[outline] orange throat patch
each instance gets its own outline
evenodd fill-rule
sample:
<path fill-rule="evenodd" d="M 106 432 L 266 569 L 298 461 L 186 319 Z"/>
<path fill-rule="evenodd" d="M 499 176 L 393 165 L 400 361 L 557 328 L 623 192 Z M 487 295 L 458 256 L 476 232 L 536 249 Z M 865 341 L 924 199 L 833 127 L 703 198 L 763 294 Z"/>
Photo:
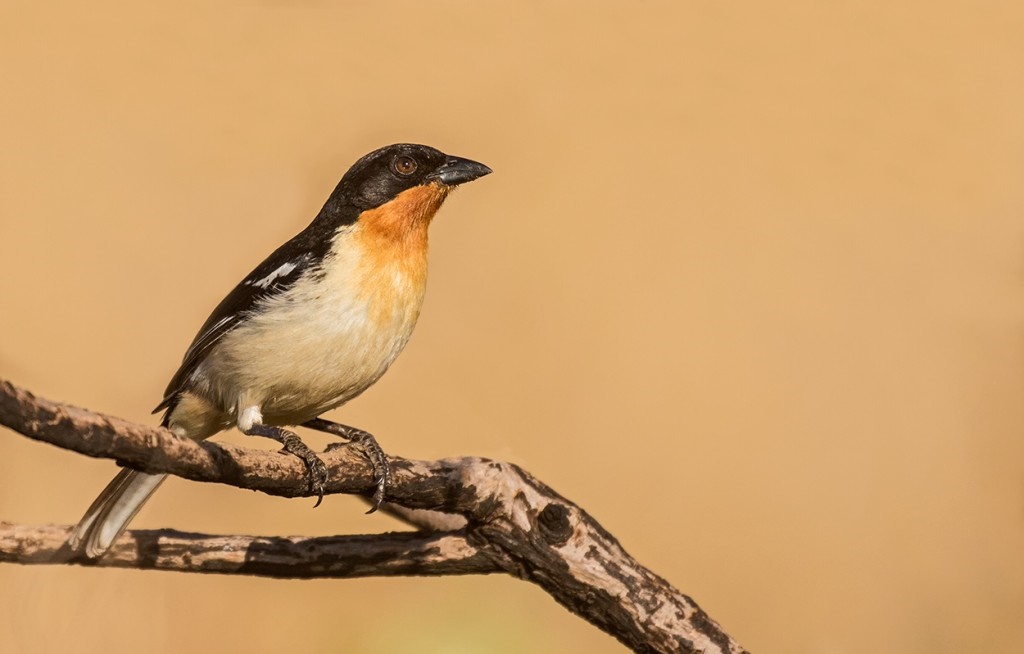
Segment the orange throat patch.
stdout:
<path fill-rule="evenodd" d="M 394 319 L 415 321 L 425 289 L 427 272 L 428 228 L 432 219 L 452 189 L 441 184 L 428 184 L 406 190 L 390 201 L 361 215 L 353 235 L 361 256 L 360 293 L 373 309 L 371 314 L 377 323 L 384 323 Z"/>
<path fill-rule="evenodd" d="M 365 212 L 359 217 L 359 222 L 367 234 L 397 244 L 410 239 L 426 238 L 426 232 L 432 219 L 450 192 L 452 187 L 439 184 L 426 184 L 409 189 L 399 194 L 392 200 L 374 209 Z"/>

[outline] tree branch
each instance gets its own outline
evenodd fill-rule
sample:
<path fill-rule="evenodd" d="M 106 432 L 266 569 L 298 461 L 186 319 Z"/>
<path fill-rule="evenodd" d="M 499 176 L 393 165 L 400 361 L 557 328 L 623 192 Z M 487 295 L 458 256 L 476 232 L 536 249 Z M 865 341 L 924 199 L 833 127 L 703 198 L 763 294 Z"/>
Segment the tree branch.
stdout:
<path fill-rule="evenodd" d="M 348 578 L 374 576 L 484 574 L 502 572 L 487 556 L 468 543 L 464 533 L 437 533 L 403 532 L 375 535 L 306 538 L 300 537 L 212 536 L 167 530 L 130 530 L 120 537 L 104 557 L 96 561 L 86 560 L 70 550 L 66 543 L 72 528 L 60 526 L 28 526 L 0 522 L 0 562 L 39 564 L 66 563 L 109 567 L 168 570 L 183 572 L 243 574 L 276 578 Z"/>
<path fill-rule="evenodd" d="M 294 538 L 198 535 L 171 531 L 128 531 L 96 565 L 286 577 L 349 577 L 373 575 L 435 575 L 504 572 L 540 585 L 558 602 L 638 652 L 739 653 L 744 651 L 695 602 L 634 560 L 591 516 L 515 465 L 472 457 L 427 462 L 390 457 L 394 475 L 387 496 L 389 511 L 413 526 L 459 530 L 321 538 Z M 112 458 L 141 471 L 172 474 L 193 480 L 220 483 L 288 497 L 309 495 L 303 465 L 297 458 L 275 452 L 254 451 L 179 437 L 164 429 L 152 428 L 37 397 L 0 379 L 0 423 L 28 437 L 90 456 Z M 0 563 L 81 563 L 65 544 L 68 527 L 30 527 L 0 523 Z M 344 446 L 329 448 L 322 458 L 330 471 L 325 493 L 373 493 L 372 467 L 358 452 Z"/>

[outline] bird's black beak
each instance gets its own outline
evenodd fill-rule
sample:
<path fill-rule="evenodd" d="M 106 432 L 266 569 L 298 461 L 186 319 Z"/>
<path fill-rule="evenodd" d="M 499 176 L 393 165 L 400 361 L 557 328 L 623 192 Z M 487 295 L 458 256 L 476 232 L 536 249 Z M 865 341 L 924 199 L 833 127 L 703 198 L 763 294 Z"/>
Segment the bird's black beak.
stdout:
<path fill-rule="evenodd" d="M 448 186 L 455 186 L 475 180 L 492 172 L 488 166 L 474 161 L 458 157 L 449 156 L 441 167 L 435 172 L 428 176 L 428 179 L 435 179 Z"/>

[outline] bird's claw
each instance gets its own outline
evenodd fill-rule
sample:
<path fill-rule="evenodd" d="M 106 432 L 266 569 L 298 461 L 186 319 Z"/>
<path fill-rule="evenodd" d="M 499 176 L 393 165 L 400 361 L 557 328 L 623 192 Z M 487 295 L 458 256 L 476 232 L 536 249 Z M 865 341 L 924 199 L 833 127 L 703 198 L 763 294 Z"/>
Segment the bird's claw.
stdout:
<path fill-rule="evenodd" d="M 379 460 L 375 460 L 371 457 L 369 457 L 374 468 L 374 475 L 376 487 L 371 500 L 371 508 L 365 513 L 370 514 L 378 510 L 384 500 L 385 492 L 391 478 L 390 466 L 385 455 L 381 450 Z"/>
<path fill-rule="evenodd" d="M 378 510 L 384 500 L 386 491 L 391 479 L 391 472 L 389 463 L 386 455 L 371 433 L 359 431 L 353 434 L 351 442 L 359 447 L 372 466 L 374 478 L 375 489 L 371 499 L 371 505 L 366 514 L 371 514 Z"/>
<path fill-rule="evenodd" d="M 379 509 L 384 500 L 392 475 L 387 457 L 373 435 L 368 432 L 345 425 L 317 418 L 304 424 L 304 426 L 335 435 L 347 440 L 347 443 L 335 443 L 328 446 L 325 451 L 330 452 L 336 448 L 352 445 L 358 447 L 371 464 L 375 489 L 371 497 L 371 506 L 367 513 L 372 513 Z"/>
<path fill-rule="evenodd" d="M 315 452 L 302 442 L 297 435 L 292 432 L 281 430 L 285 432 L 282 440 L 283 446 L 282 451 L 297 456 L 303 460 L 307 469 L 307 479 L 310 491 L 318 496 L 314 508 L 318 507 L 322 503 L 325 492 L 325 486 L 328 479 L 328 473 L 326 465 Z"/>
<path fill-rule="evenodd" d="M 317 495 L 317 500 L 313 508 L 317 508 L 322 503 L 324 496 L 326 483 L 328 479 L 327 467 L 320 458 L 313 454 L 311 458 L 304 459 L 307 465 L 307 477 L 309 482 L 310 490 Z"/>

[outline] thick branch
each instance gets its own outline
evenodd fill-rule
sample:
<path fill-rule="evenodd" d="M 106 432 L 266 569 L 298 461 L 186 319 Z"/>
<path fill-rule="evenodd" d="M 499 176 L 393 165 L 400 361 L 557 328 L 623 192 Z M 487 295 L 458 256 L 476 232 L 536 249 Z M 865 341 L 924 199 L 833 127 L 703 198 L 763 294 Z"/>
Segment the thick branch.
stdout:
<path fill-rule="evenodd" d="M 166 531 L 130 531 L 98 565 L 294 577 L 317 577 L 410 574 L 458 574 L 502 571 L 540 585 L 560 603 L 639 652 L 740 652 L 744 651 L 688 597 L 639 564 L 591 516 L 516 466 L 473 457 L 429 462 L 390 457 L 394 475 L 386 498 L 400 518 L 419 526 L 466 526 L 458 531 L 312 539 L 259 538 L 235 536 L 205 536 Z M 146 472 L 164 472 L 199 481 L 217 482 L 284 496 L 307 496 L 304 465 L 288 455 L 194 442 L 163 429 L 151 428 L 39 398 L 0 379 L 0 423 L 29 437 L 91 456 L 113 458 Z M 37 528 L 0 524 L 0 561 L 23 563 L 69 562 L 70 553 L 63 549 L 66 527 Z M 330 475 L 326 493 L 370 493 L 373 485 L 370 465 L 357 453 L 340 446 L 322 456 Z M 444 519 L 421 510 L 454 514 Z"/>

